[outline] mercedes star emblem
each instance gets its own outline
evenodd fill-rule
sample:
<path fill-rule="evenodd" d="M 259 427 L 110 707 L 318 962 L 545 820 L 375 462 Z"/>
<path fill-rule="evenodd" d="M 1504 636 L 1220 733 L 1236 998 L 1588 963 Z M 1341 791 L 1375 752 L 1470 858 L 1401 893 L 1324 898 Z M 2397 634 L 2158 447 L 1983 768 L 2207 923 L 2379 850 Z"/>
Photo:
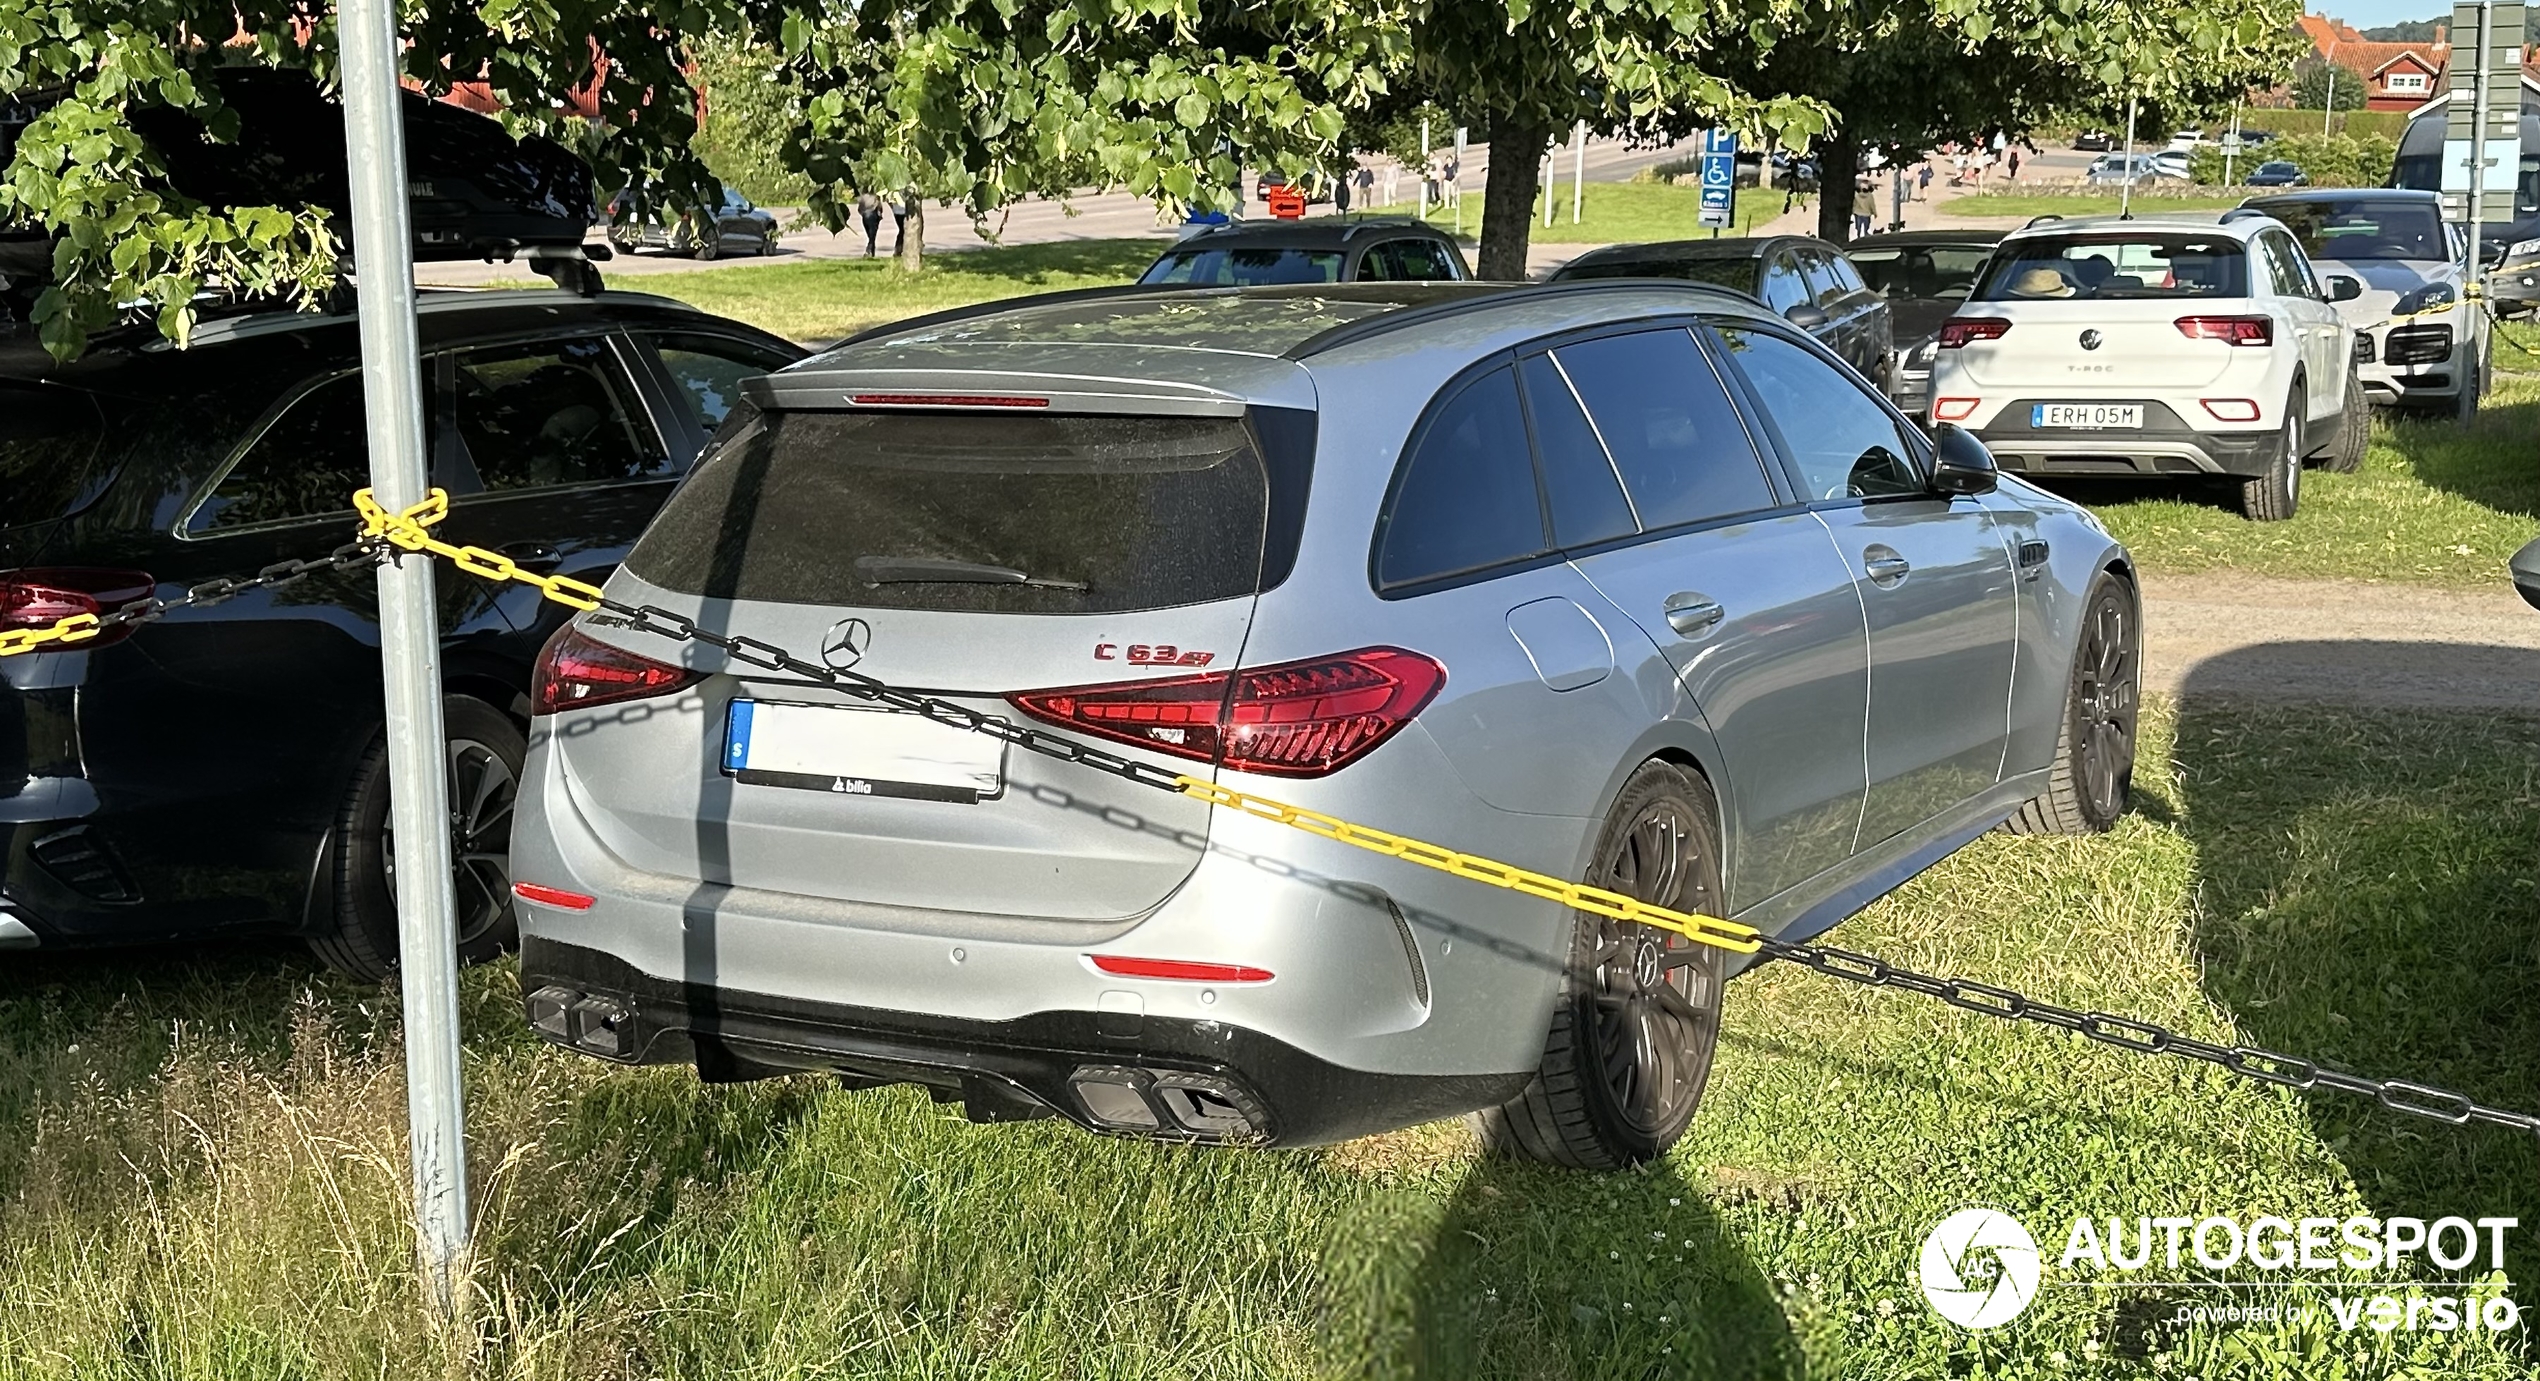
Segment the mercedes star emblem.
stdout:
<path fill-rule="evenodd" d="M 828 631 L 821 644 L 822 659 L 831 668 L 841 670 L 853 667 L 871 645 L 872 631 L 868 622 L 860 618 L 849 618 L 839 622 Z"/>

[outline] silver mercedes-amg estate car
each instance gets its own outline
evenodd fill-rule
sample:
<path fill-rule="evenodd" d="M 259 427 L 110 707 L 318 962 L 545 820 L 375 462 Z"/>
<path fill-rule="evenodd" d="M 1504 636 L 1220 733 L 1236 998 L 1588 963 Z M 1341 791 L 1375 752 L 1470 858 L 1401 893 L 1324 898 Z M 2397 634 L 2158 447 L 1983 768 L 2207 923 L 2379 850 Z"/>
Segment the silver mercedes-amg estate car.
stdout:
<path fill-rule="evenodd" d="M 1935 444 L 1833 356 L 1747 298 L 1687 283 L 1607 281 L 1548 287 L 1435 284 L 1081 294 L 917 320 L 868 334 L 761 381 L 607 586 L 611 596 L 1174 773 L 1796 939 L 1820 932 L 1990 828 L 2104 830 L 2127 808 L 2134 744 L 2139 609 L 2127 555 L 2085 511 L 1995 472 L 1981 444 L 1952 429 Z M 1730 959 L 1723 951 L 1370 852 L 753 665 L 600 611 L 580 616 L 544 649 L 514 849 L 529 1019 L 552 1041 L 622 1063 L 690 1062 L 710 1081 L 825 1069 L 858 1084 L 922 1083 L 983 1121 L 1059 1115 L 1100 1131 L 1210 1141 L 1307 1144 L 1472 1112 L 1491 1145 L 1559 1163 L 1609 1168 L 1658 1155 L 1683 1131 L 1705 1088 Z"/>

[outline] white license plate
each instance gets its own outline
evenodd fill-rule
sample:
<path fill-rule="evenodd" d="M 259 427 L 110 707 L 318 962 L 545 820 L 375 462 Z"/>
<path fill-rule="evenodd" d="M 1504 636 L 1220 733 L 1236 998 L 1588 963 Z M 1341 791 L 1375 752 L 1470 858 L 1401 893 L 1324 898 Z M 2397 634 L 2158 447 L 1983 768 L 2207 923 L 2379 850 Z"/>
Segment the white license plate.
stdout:
<path fill-rule="evenodd" d="M 2138 429 L 2142 428 L 2143 408 L 2140 404 L 2049 404 L 2033 404 L 2031 422 L 2032 428 L 2121 428 Z"/>
<path fill-rule="evenodd" d="M 886 710 L 736 699 L 730 705 L 722 769 L 745 784 L 859 795 L 973 804 L 1002 794 L 1002 741 L 942 724 L 914 714 Z"/>

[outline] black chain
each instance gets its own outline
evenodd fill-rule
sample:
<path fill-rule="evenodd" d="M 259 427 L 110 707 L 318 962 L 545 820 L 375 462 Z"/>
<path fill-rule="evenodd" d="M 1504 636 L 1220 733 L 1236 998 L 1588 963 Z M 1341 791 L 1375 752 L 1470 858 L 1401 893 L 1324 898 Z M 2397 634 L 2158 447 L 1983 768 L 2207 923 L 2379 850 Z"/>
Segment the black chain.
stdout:
<path fill-rule="evenodd" d="M 2375 1080 L 2324 1068 L 2319 1063 L 2253 1047 L 2226 1047 L 2180 1035 L 2154 1024 L 2098 1011 L 2080 1012 L 2038 1001 L 1999 986 L 1920 974 L 1852 951 L 1762 938 L 1759 953 L 1868 987 L 1896 988 L 1937 998 L 1958 1008 L 2011 1021 L 2032 1021 L 2136 1053 L 2202 1061 L 2255 1080 L 2303 1091 L 2325 1089 L 2372 1098 L 2389 1110 L 2459 1126 L 2482 1122 L 2540 1135 L 2540 1117 L 2494 1109 L 2458 1093 L 2403 1080 Z M 869 676 L 803 660 L 757 639 L 715 633 L 674 612 L 602 597 L 597 603 L 633 628 L 676 640 L 705 643 L 750 666 L 796 675 L 865 699 L 968 731 L 984 733 L 1032 753 L 1082 765 L 1142 785 L 1179 793 L 1178 774 L 1086 746 L 1076 740 L 1011 723 L 941 699 L 898 689 Z"/>
<path fill-rule="evenodd" d="M 163 600 L 154 596 L 126 604 L 97 617 L 97 631 L 152 622 L 180 609 L 216 606 L 253 591 L 279 589 L 313 575 L 376 565 L 391 548 L 380 538 L 361 538 L 341 545 L 326 556 L 304 560 L 289 560 L 273 563 L 246 578 L 223 577 L 196 583 L 178 598 Z M 64 642 L 59 650 L 76 650 L 80 642 Z"/>
<path fill-rule="evenodd" d="M 2375 1099 L 2384 1109 L 2459 1126 L 2480 1122 L 2540 1135 L 2540 1117 L 2491 1108 L 2461 1094 L 2405 1080 L 2376 1080 L 2321 1067 L 2317 1062 L 2249 1046 L 2223 1046 L 2183 1036 L 2158 1025 L 2097 1011 L 2081 1012 L 2045 1003 L 2006 989 L 1962 979 L 1941 978 L 1903 969 L 1869 956 L 1830 947 L 1789 943 L 1765 938 L 1760 953 L 1862 986 L 1896 988 L 1940 999 L 1961 1009 L 2010 1021 L 2032 1021 L 2120 1049 L 2203 1062 L 2258 1081 L 2304 1091 L 2324 1089 Z"/>

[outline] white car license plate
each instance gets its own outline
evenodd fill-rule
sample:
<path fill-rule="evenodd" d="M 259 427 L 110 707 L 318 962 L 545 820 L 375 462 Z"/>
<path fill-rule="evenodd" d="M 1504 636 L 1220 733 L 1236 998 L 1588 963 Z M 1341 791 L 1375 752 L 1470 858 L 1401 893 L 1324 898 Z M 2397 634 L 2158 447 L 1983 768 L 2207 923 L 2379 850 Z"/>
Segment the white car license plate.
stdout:
<path fill-rule="evenodd" d="M 974 804 L 1001 795 L 1003 743 L 997 739 L 940 724 L 909 712 L 738 699 L 730 704 L 722 769 L 741 783 L 845 794 Z"/>
<path fill-rule="evenodd" d="M 2049 404 L 2033 404 L 2031 424 L 2033 428 L 2119 428 L 2138 429 L 2142 427 L 2143 407 L 2139 404 Z"/>

